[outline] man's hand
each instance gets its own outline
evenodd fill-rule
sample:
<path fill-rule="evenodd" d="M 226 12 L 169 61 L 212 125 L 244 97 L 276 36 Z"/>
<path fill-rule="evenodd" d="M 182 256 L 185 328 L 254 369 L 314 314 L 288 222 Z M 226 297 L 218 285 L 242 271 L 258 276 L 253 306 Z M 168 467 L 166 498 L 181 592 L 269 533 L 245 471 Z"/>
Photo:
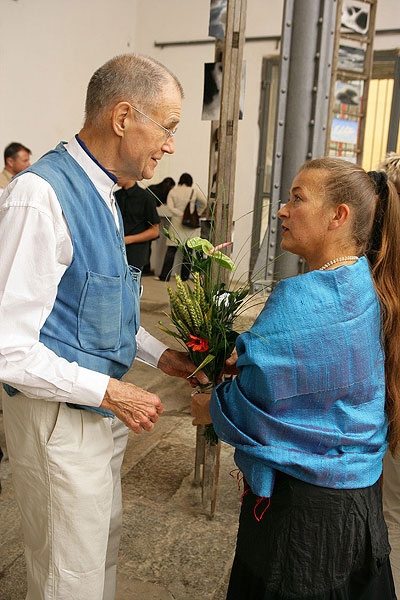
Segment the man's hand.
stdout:
<path fill-rule="evenodd" d="M 154 424 L 163 410 L 162 403 L 158 396 L 149 392 L 130 383 L 123 382 L 110 378 L 103 400 L 100 407 L 110 410 L 133 431 L 139 435 L 143 430 L 149 431 L 154 428 Z"/>
<path fill-rule="evenodd" d="M 161 356 L 157 366 L 168 375 L 180 377 L 187 379 L 192 387 L 196 387 L 197 383 L 208 384 L 209 382 L 208 378 L 204 372 L 200 370 L 193 377 L 189 377 L 197 368 L 190 359 L 187 353 L 178 351 L 171 349 L 167 349 Z"/>

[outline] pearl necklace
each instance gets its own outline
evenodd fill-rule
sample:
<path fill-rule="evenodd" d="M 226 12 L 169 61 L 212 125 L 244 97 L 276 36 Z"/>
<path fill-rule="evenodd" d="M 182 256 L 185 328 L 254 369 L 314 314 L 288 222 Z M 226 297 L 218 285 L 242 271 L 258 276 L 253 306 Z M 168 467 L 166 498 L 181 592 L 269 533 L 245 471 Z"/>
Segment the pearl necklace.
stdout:
<path fill-rule="evenodd" d="M 334 264 L 342 262 L 351 261 L 355 260 L 354 261 L 358 260 L 359 256 L 342 256 L 344 257 L 337 258 L 330 261 L 326 263 L 321 267 L 317 270 L 322 270 L 320 271 L 326 270 L 326 269 Z"/>

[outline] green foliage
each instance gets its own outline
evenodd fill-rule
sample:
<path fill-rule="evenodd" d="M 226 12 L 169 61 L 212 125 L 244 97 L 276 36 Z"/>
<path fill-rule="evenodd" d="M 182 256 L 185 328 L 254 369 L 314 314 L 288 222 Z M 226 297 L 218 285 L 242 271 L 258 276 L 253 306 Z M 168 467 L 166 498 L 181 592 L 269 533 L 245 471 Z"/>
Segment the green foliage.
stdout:
<path fill-rule="evenodd" d="M 201 238 L 193 238 L 186 243 L 195 253 L 195 258 L 192 269 L 193 273 L 193 283 L 183 283 L 180 277 L 176 275 L 176 291 L 168 287 L 171 311 L 169 316 L 170 320 L 176 331 L 172 331 L 163 325 L 162 330 L 180 340 L 187 348 L 191 359 L 197 368 L 194 373 L 201 369 L 206 373 L 211 383 L 215 386 L 220 379 L 226 360 L 233 351 L 238 334 L 234 330 L 234 323 L 242 304 L 248 293 L 248 286 L 233 290 L 227 289 L 227 284 L 213 281 L 212 261 L 216 261 L 221 266 L 227 265 L 230 270 L 234 271 L 234 264 L 231 259 L 221 252 L 215 250 L 210 242 Z M 222 260 L 217 254 L 223 255 Z"/>
<path fill-rule="evenodd" d="M 232 289 L 221 280 L 220 273 L 221 269 L 226 269 L 233 273 L 236 268 L 231 258 L 220 251 L 227 243 L 214 247 L 210 241 L 199 237 L 195 237 L 186 241 L 186 246 L 192 250 L 192 264 L 193 282 L 183 283 L 180 277 L 176 275 L 176 291 L 168 287 L 170 302 L 170 314 L 168 315 L 174 330 L 168 328 L 160 322 L 160 329 L 181 342 L 186 348 L 196 368 L 192 375 L 200 370 L 204 371 L 213 387 L 220 382 L 226 359 L 231 355 L 238 334 L 234 330 L 235 320 L 243 307 L 249 291 L 249 285 L 242 286 L 238 289 Z M 181 252 L 185 255 L 185 244 L 178 239 L 170 227 L 169 231 L 164 228 L 164 234 L 177 245 Z M 212 425 L 207 425 L 204 436 L 209 444 L 217 444 L 218 438 Z M 198 386 L 209 388 L 209 384 L 205 386 Z"/>

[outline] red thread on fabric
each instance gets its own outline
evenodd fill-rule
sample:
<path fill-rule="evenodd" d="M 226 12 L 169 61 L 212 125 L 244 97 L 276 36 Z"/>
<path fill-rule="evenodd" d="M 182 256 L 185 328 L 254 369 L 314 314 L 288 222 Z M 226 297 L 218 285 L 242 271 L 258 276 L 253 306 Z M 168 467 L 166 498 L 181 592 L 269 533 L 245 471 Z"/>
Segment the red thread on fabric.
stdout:
<path fill-rule="evenodd" d="M 241 489 L 241 485 L 240 487 L 241 482 L 244 478 L 244 476 L 240 469 L 234 469 L 230 471 L 229 474 L 232 478 L 236 478 L 236 479 L 238 483 L 238 488 L 239 492 Z M 236 473 L 236 476 L 233 474 Z"/>
<path fill-rule="evenodd" d="M 233 478 L 238 478 L 239 474 L 241 473 L 240 469 L 237 468 L 232 470 L 229 473 L 229 475 Z M 236 474 L 236 475 L 233 474 L 237 473 Z"/>
<path fill-rule="evenodd" d="M 249 488 L 244 490 L 242 495 L 241 498 L 241 506 L 243 503 L 244 497 L 249 490 Z"/>
<path fill-rule="evenodd" d="M 258 497 L 256 504 L 254 508 L 254 516 L 257 521 L 260 522 L 263 517 L 264 514 L 269 507 L 270 505 L 270 498 L 264 497 Z M 263 500 L 268 500 L 268 503 L 266 507 L 262 512 L 259 518 L 258 515 L 257 517 L 256 510 L 257 508 Z"/>

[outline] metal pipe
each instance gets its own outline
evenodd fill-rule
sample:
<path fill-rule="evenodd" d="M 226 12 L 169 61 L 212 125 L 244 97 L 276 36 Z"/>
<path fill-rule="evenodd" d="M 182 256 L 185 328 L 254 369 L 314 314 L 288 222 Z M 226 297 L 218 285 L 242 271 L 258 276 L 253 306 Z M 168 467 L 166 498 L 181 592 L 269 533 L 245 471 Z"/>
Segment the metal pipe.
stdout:
<path fill-rule="evenodd" d="M 310 157 L 310 130 L 313 111 L 313 91 L 316 62 L 320 59 L 317 55 L 318 45 L 318 30 L 321 25 L 320 19 L 321 3 L 314 0 L 297 0 L 294 4 L 292 38 L 289 74 L 285 133 L 283 153 L 280 201 L 285 204 L 288 200 L 291 183 L 300 165 Z M 275 263 L 274 279 L 278 280 L 295 275 L 299 272 L 299 257 L 285 251 Z M 280 246 L 281 236 L 278 228 L 277 246 Z"/>
<path fill-rule="evenodd" d="M 154 41 L 154 46 L 162 49 L 166 47 L 177 46 L 204 45 L 211 44 L 215 44 L 215 39 L 211 38 L 210 39 L 194 40 L 168 41 L 164 42 L 160 42 Z M 281 39 L 281 35 L 274 35 L 272 36 L 254 36 L 246 37 L 245 40 L 246 43 L 254 42 L 275 41 L 279 43 Z M 381 30 L 377 30 L 375 33 L 376 36 L 383 35 L 396 35 L 400 34 L 400 29 L 385 29 Z"/>
<path fill-rule="evenodd" d="M 398 140 L 398 136 L 400 115 L 400 56 L 397 56 L 395 64 L 394 77 L 393 98 L 391 110 L 387 147 L 387 152 L 391 151 L 396 152 Z"/>

